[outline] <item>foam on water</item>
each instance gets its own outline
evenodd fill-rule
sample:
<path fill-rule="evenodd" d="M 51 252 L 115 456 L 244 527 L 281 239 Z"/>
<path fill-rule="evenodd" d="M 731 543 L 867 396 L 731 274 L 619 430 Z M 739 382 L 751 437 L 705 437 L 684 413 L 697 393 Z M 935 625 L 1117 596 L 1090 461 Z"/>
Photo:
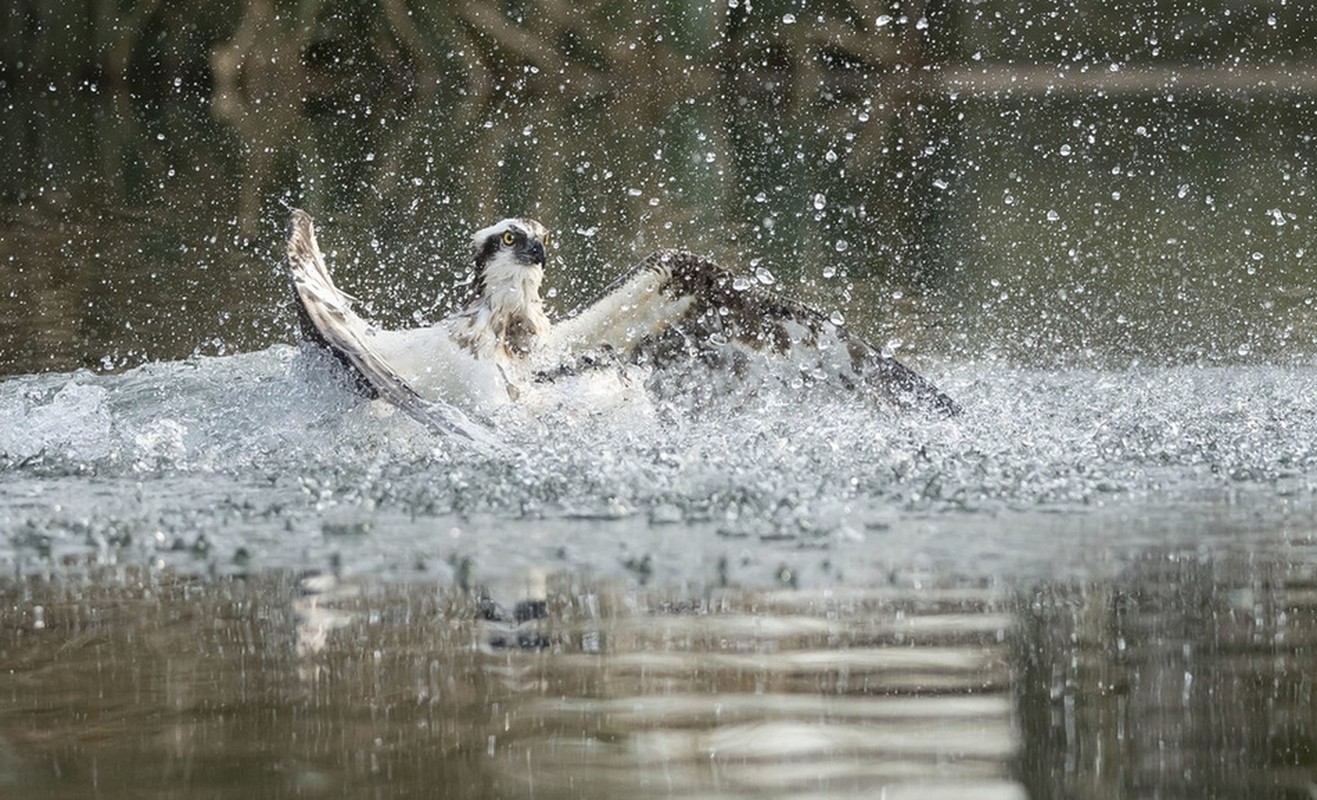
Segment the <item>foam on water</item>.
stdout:
<path fill-rule="evenodd" d="M 332 360 L 282 345 L 262 352 L 150 365 L 118 376 L 77 373 L 23 376 L 0 382 L 0 524 L 8 534 L 1 555 L 27 564 L 73 552 L 110 560 L 139 559 L 241 564 L 254 557 L 279 566 L 324 567 L 327 557 L 361 570 L 437 569 L 458 575 L 461 560 L 475 557 L 486 570 L 550 561 L 596 573 L 623 570 L 680 582 L 720 580 L 739 570 L 765 580 L 779 562 L 818 581 L 871 580 L 891 563 L 918 563 L 995 577 L 1049 563 L 1089 535 L 1121 538 L 1160 514 L 1187 536 L 1222 514 L 1221 496 L 1262 498 L 1249 509 L 1311 504 L 1317 475 L 1317 369 L 1306 367 L 1143 368 L 1124 372 L 1023 370 L 994 363 L 962 364 L 934 378 L 965 406 L 959 419 L 887 415 L 817 390 L 770 387 L 694 416 L 680 403 L 650 413 L 553 414 L 550 419 L 501 418 L 499 434 L 515 446 L 508 457 L 487 459 L 424 431 L 407 417 L 355 398 Z"/>

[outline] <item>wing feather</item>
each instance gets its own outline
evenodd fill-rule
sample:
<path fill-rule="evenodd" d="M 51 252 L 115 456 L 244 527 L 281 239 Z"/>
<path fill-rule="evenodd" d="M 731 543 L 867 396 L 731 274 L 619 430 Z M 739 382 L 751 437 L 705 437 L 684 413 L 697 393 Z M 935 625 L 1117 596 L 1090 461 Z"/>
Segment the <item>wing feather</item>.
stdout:
<path fill-rule="evenodd" d="M 287 247 L 287 264 L 298 301 L 298 313 L 304 337 L 327 348 L 341 361 L 352 369 L 364 394 L 384 399 L 433 431 L 455 436 L 485 452 L 499 449 L 487 423 L 477 422 L 455 407 L 424 399 L 369 342 L 370 326 L 351 309 L 353 299 L 334 285 L 317 244 L 311 216 L 295 208 L 290 217 Z"/>
<path fill-rule="evenodd" d="M 731 359 L 750 350 L 791 361 L 807 376 L 865 392 L 880 402 L 903 408 L 923 408 L 951 416 L 959 412 L 958 405 L 929 381 L 808 306 L 741 280 L 706 258 L 688 252 L 668 250 L 652 254 L 603 290 L 600 295 L 554 329 L 551 339 L 558 355 L 592 351 L 618 353 L 632 360 L 662 365 L 699 360 Z"/>

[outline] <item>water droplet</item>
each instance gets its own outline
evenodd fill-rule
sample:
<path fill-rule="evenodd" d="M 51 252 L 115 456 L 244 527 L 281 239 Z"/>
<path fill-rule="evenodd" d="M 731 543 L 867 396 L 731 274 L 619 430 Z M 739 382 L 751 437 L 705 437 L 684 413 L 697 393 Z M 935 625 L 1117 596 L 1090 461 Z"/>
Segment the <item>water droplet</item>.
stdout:
<path fill-rule="evenodd" d="M 845 252 L 849 246 L 848 242 L 844 239 L 839 239 L 834 243 L 834 247 L 837 252 Z"/>
<path fill-rule="evenodd" d="M 751 283 L 749 279 L 743 276 L 738 276 L 734 278 L 732 286 L 735 291 L 746 291 L 751 288 Z"/>
<path fill-rule="evenodd" d="M 827 201 L 826 196 L 822 193 L 816 193 L 813 198 L 813 207 L 817 210 L 823 210 L 826 206 Z"/>
<path fill-rule="evenodd" d="M 844 316 L 840 310 L 835 310 L 830 313 L 829 320 L 834 326 L 840 327 L 845 324 L 845 320 Z"/>
<path fill-rule="evenodd" d="M 1058 212 L 1054 210 L 1049 210 L 1047 213 L 1047 220 L 1051 222 L 1055 222 L 1059 220 L 1060 216 Z"/>
<path fill-rule="evenodd" d="M 893 18 L 889 15 L 884 14 L 877 17 L 876 22 L 876 27 L 882 27 L 887 25 L 891 23 L 892 19 Z"/>
<path fill-rule="evenodd" d="M 838 156 L 835 150 L 829 149 L 825 155 L 825 160 L 829 163 L 836 163 Z"/>
<path fill-rule="evenodd" d="M 933 181 L 933 186 L 940 190 L 945 190 L 949 185 L 947 181 L 943 179 L 939 178 Z"/>
<path fill-rule="evenodd" d="M 838 270 L 835 265 L 826 265 L 822 271 L 822 276 L 826 279 L 834 278 Z"/>
<path fill-rule="evenodd" d="M 1180 184 L 1177 189 L 1177 197 L 1182 198 L 1186 197 L 1189 191 L 1189 184 Z"/>
<path fill-rule="evenodd" d="M 775 284 L 775 278 L 769 270 L 763 267 L 758 267 L 755 271 L 755 279 L 761 284 L 767 286 Z"/>
<path fill-rule="evenodd" d="M 788 25 L 796 23 L 796 18 L 794 14 L 790 13 L 787 13 L 782 16 L 782 23 Z"/>
<path fill-rule="evenodd" d="M 1067 157 L 1071 155 L 1072 151 L 1070 144 L 1064 144 L 1060 146 L 1059 151 L 1060 155 Z"/>

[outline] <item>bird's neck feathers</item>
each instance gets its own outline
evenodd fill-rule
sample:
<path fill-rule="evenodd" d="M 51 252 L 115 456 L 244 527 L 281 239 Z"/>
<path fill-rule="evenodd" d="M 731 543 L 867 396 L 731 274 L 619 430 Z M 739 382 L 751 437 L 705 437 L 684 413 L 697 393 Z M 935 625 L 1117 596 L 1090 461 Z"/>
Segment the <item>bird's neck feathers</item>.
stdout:
<path fill-rule="evenodd" d="M 520 359 L 530 354 L 537 340 L 548 332 L 550 324 L 544 311 L 540 291 L 544 275 L 543 267 L 537 264 L 528 264 L 500 254 L 478 266 L 474 283 L 475 297 L 455 321 L 453 333 L 459 342 L 479 357 L 507 357 Z"/>

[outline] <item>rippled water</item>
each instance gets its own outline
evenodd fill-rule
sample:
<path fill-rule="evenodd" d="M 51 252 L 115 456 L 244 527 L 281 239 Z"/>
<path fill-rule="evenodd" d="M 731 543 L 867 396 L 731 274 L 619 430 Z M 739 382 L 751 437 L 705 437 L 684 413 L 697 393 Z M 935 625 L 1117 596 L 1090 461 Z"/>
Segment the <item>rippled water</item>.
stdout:
<path fill-rule="evenodd" d="M 716 593 L 682 600 L 550 581 L 550 600 L 520 623 L 492 619 L 486 608 L 459 593 L 412 585 L 259 578 L 201 583 L 126 570 L 113 580 L 10 586 L 3 599 L 27 608 L 19 625 L 0 632 L 0 652 L 15 693 L 0 705 L 0 722 L 13 723 L 0 764 L 0 785 L 50 796 L 120 795 L 159 785 L 219 794 L 338 796 L 381 790 L 467 797 L 743 796 L 755 792 L 808 796 L 820 791 L 861 798 L 886 786 L 897 796 L 1020 797 L 1009 763 L 1020 742 L 1012 723 L 1005 634 L 1012 624 L 994 591 Z"/>

